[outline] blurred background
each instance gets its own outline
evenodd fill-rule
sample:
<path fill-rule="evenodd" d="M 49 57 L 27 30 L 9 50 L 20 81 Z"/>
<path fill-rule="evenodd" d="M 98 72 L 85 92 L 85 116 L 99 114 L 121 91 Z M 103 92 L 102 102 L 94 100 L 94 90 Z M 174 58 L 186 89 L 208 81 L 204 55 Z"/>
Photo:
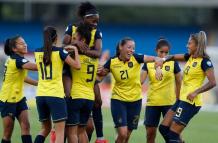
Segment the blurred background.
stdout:
<path fill-rule="evenodd" d="M 218 0 L 195 0 L 191 1 L 187 0 L 90 0 L 97 8 L 100 14 L 100 20 L 99 27 L 103 35 L 103 51 L 102 58 L 106 59 L 115 54 L 115 48 L 120 39 L 127 36 L 132 37 L 136 43 L 136 52 L 151 55 L 155 55 L 155 47 L 157 42 L 160 37 L 165 37 L 171 44 L 171 54 L 188 52 L 186 46 L 190 34 L 203 30 L 207 33 L 208 39 L 208 52 L 213 62 L 215 69 L 216 78 L 218 78 L 218 26 Z M 65 30 L 67 25 L 79 21 L 76 12 L 77 7 L 81 1 L 79 0 L 0 0 L 0 78 L 2 79 L 4 68 L 4 64 L 6 57 L 3 51 L 3 45 L 6 38 L 19 34 L 23 36 L 28 45 L 29 54 L 26 57 L 34 62 L 33 51 L 43 45 L 42 36 L 43 26 L 50 25 L 57 27 L 59 39 L 59 45 L 61 45 Z M 196 123 L 183 135 L 193 143 L 209 142 L 205 139 L 213 139 L 208 143 L 217 143 L 218 137 L 209 133 L 218 133 L 218 127 L 217 123 L 218 119 L 218 87 L 204 94 L 204 100 L 205 104 L 200 115 L 200 121 L 196 119 Z M 106 116 L 105 131 L 106 137 L 113 140 L 115 133 L 112 134 L 109 130 L 113 128 L 113 124 L 110 113 L 107 108 L 110 104 L 110 78 L 101 84 L 101 91 L 103 100 L 104 114 Z M 145 142 L 145 131 L 142 124 L 143 120 L 144 112 L 143 110 L 141 115 L 140 130 L 141 134 L 135 133 L 135 139 L 139 142 Z M 34 99 L 36 87 L 25 85 L 25 94 L 30 100 Z M 142 89 L 143 98 L 144 105 L 146 105 L 146 92 L 147 86 L 145 82 Z M 200 139 L 197 137 L 191 140 L 193 134 L 198 136 L 201 129 L 205 130 Z M 37 79 L 37 73 L 29 72 L 30 76 Z M 34 109 L 35 116 L 37 121 L 38 116 Z M 163 142 L 159 135 L 158 142 Z M 34 102 L 30 102 L 34 108 Z M 185 64 L 181 62 L 181 67 Z M 130 142 L 134 143 L 133 138 Z M 205 124 L 209 122 L 211 124 Z M 1 79 L 0 86 L 2 81 Z"/>

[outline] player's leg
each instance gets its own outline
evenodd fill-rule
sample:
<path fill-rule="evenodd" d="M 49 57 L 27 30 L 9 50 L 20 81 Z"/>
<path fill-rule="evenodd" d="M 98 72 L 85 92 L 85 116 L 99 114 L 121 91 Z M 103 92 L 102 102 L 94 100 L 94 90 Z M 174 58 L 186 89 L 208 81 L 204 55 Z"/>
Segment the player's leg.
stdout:
<path fill-rule="evenodd" d="M 93 109 L 94 101 L 85 99 L 82 99 L 84 103 L 84 105 L 80 110 L 80 123 L 78 129 L 79 142 L 82 143 L 87 143 L 89 142 L 88 137 L 86 131 L 87 123 L 91 113 L 92 109 Z"/>
<path fill-rule="evenodd" d="M 0 107 L 1 115 L 3 123 L 3 134 L 2 141 L 0 142 L 5 143 L 10 143 L 11 141 L 11 137 L 13 132 L 14 126 L 14 122 L 16 110 L 16 103 L 12 104 L 8 103 L 5 103 L 0 101 Z"/>
<path fill-rule="evenodd" d="M 90 116 L 87 123 L 86 131 L 89 141 L 91 141 L 93 130 L 94 132 L 94 124 L 92 115 L 90 115 Z"/>
<path fill-rule="evenodd" d="M 67 118 L 67 111 L 66 102 L 64 98 L 52 97 L 48 97 L 49 104 L 48 102 L 48 104 L 51 112 L 52 120 L 53 120 L 56 134 L 56 138 L 55 143 L 63 143 L 64 141 L 64 135 L 65 125 L 65 121 Z"/>
<path fill-rule="evenodd" d="M 167 135 L 169 131 L 169 128 L 172 123 L 173 119 L 173 115 L 174 116 L 179 103 L 179 100 L 177 100 L 175 104 L 170 108 L 164 116 L 164 117 L 160 125 L 159 126 L 159 131 L 163 137 L 166 143 L 168 142 L 168 138 Z"/>
<path fill-rule="evenodd" d="M 21 134 L 22 142 L 25 143 L 32 143 L 32 138 L 30 134 L 30 125 L 28 113 L 28 108 L 26 102 L 26 98 L 24 98 L 19 102 L 17 104 L 17 114 L 16 116 L 20 125 L 21 129 Z"/>
<path fill-rule="evenodd" d="M 201 107 L 200 106 L 196 106 L 183 101 L 180 101 L 180 102 L 177 109 L 175 114 L 173 118 L 173 121 L 170 127 L 170 129 L 168 135 L 167 135 L 169 139 L 169 143 L 173 143 L 180 142 L 182 143 L 182 141 L 180 137 L 180 135 L 191 119 L 197 114 Z"/>
<path fill-rule="evenodd" d="M 144 123 L 146 130 L 147 143 L 154 143 L 155 141 L 156 133 L 160 118 L 161 114 L 161 107 L 159 106 L 146 106 L 145 113 Z"/>
<path fill-rule="evenodd" d="M 131 135 L 132 131 L 137 129 L 140 116 L 141 109 L 142 105 L 142 100 L 137 100 L 139 101 L 129 102 L 126 103 L 127 107 L 127 124 L 128 128 L 127 137 L 125 141 L 125 143 L 128 143 L 129 139 Z"/>
<path fill-rule="evenodd" d="M 128 129 L 127 124 L 127 106 L 125 102 L 119 100 L 113 99 L 111 99 L 111 111 L 113 119 L 115 126 L 115 127 L 117 130 L 117 137 L 115 142 L 118 143 L 124 143 L 127 138 Z"/>
<path fill-rule="evenodd" d="M 52 124 L 50 114 L 50 110 L 46 102 L 46 97 L 36 97 L 36 101 L 37 109 L 39 117 L 39 121 L 41 122 L 41 129 L 35 139 L 34 143 L 44 143 L 45 139 L 49 134 L 51 130 L 52 126 Z"/>

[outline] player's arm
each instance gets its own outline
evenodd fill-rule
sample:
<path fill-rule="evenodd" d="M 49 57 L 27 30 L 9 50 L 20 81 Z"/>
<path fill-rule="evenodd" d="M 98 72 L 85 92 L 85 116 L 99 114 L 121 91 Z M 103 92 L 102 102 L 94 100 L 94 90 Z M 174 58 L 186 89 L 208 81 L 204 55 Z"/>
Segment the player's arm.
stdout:
<path fill-rule="evenodd" d="M 141 84 L 143 84 L 145 81 L 147 77 L 148 73 L 147 64 L 145 63 L 142 68 L 141 74 L 140 77 Z"/>
<path fill-rule="evenodd" d="M 23 63 L 22 68 L 25 69 L 35 71 L 39 70 L 37 69 L 37 65 L 35 63 L 29 62 L 24 64 Z"/>
<path fill-rule="evenodd" d="M 164 58 L 166 62 L 167 61 L 186 61 L 189 59 L 190 55 L 187 53 L 185 54 L 178 54 L 172 55 L 168 55 Z"/>
<path fill-rule="evenodd" d="M 73 60 L 70 56 L 70 55 L 67 56 L 65 60 L 66 63 L 72 67 L 79 70 L 81 68 L 81 64 L 79 59 L 79 55 L 78 52 L 77 47 L 68 45 L 66 48 L 69 50 L 70 48 L 73 52 L 74 51 L 75 56 Z"/>
<path fill-rule="evenodd" d="M 96 39 L 94 49 L 90 49 L 88 48 L 89 49 L 85 50 L 83 54 L 84 54 L 90 57 L 96 58 L 100 58 L 102 50 L 102 39 Z"/>
<path fill-rule="evenodd" d="M 25 82 L 32 85 L 37 86 L 38 85 L 38 81 L 33 79 L 29 77 L 27 77 L 24 79 L 24 83 Z"/>
<path fill-rule="evenodd" d="M 214 73 L 214 69 L 212 64 L 210 60 L 209 60 L 204 63 L 203 64 L 202 69 L 203 69 L 206 76 L 208 80 L 208 82 L 199 88 L 194 91 L 195 92 L 190 93 L 187 97 L 188 100 L 193 101 L 195 97 L 199 94 L 207 91 L 211 89 L 216 86 L 216 81 Z"/>

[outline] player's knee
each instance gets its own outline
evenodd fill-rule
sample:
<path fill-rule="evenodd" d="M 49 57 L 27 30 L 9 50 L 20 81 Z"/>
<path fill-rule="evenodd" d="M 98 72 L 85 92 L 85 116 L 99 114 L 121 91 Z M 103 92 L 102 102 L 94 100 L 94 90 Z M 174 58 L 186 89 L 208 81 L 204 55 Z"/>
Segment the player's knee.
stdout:
<path fill-rule="evenodd" d="M 21 126 L 21 130 L 23 133 L 24 131 L 26 135 L 27 132 L 27 135 L 30 131 L 30 125 L 29 121 L 25 121 L 27 122 L 23 122 L 19 125 Z"/>
<path fill-rule="evenodd" d="M 156 130 L 151 129 L 147 129 L 146 133 L 147 132 L 146 134 L 147 138 L 147 140 L 154 140 L 156 135 Z"/>
<path fill-rule="evenodd" d="M 119 136 L 124 142 L 126 140 L 128 136 L 127 133 L 128 132 L 121 132 L 120 131 Z"/>

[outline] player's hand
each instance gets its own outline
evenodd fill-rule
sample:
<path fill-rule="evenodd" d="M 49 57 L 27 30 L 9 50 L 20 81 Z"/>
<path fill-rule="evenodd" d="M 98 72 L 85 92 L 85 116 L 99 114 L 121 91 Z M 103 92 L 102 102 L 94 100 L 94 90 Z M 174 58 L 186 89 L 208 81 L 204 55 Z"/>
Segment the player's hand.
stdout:
<path fill-rule="evenodd" d="M 77 51 L 77 47 L 72 45 L 68 45 L 64 47 L 65 50 L 69 52 Z"/>
<path fill-rule="evenodd" d="M 88 49 L 88 45 L 81 41 L 75 40 L 72 42 L 72 44 L 77 46 L 78 48 L 79 53 L 84 54 L 85 54 L 86 50 Z"/>
<path fill-rule="evenodd" d="M 155 67 L 158 68 L 158 67 L 162 68 L 164 61 L 164 59 L 159 57 L 155 57 Z"/>
<path fill-rule="evenodd" d="M 197 93 L 193 92 L 194 93 L 189 93 L 187 97 L 188 100 L 192 102 L 193 102 L 194 99 L 197 95 Z"/>
<path fill-rule="evenodd" d="M 157 80 L 161 81 L 163 76 L 162 71 L 160 66 L 156 68 L 155 77 Z"/>

